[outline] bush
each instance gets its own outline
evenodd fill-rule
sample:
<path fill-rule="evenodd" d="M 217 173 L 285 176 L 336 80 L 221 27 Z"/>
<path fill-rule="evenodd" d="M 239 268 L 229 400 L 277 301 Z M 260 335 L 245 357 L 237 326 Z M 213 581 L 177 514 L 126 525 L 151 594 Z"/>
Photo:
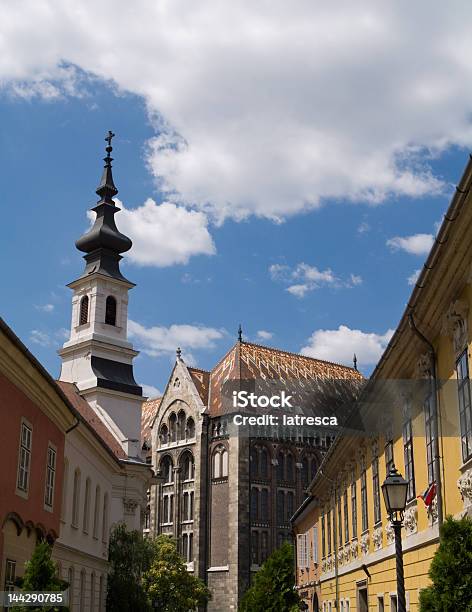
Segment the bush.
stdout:
<path fill-rule="evenodd" d="M 68 587 L 68 583 L 59 578 L 56 564 L 51 558 L 52 548 L 45 540 L 37 544 L 30 560 L 26 564 L 24 576 L 17 579 L 16 585 L 20 587 L 22 592 L 35 591 L 54 591 L 59 592 L 63 591 Z M 12 608 L 13 612 L 67 612 L 68 608 L 53 606 L 23 607 L 21 606 Z"/>
<path fill-rule="evenodd" d="M 240 612 L 292 612 L 299 609 L 300 599 L 294 588 L 295 581 L 293 547 L 286 541 L 280 548 L 274 551 L 254 577 L 252 586 L 246 592 L 240 604 Z"/>
<path fill-rule="evenodd" d="M 472 521 L 468 518 L 464 518 L 458 521 L 449 516 L 441 527 L 441 540 L 440 545 L 433 558 L 429 572 L 432 585 L 420 592 L 420 612 L 472 612 Z"/>

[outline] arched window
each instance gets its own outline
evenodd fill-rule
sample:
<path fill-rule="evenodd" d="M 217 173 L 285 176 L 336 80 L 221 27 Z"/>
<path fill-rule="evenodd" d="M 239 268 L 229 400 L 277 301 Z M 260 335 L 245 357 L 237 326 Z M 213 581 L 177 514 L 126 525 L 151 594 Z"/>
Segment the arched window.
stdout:
<path fill-rule="evenodd" d="M 253 531 L 251 535 L 253 536 L 251 537 L 252 543 L 252 556 L 251 554 L 252 560 L 252 564 L 257 565 L 259 564 L 259 534 L 257 531 Z"/>
<path fill-rule="evenodd" d="M 262 521 L 268 521 L 269 519 L 269 493 L 268 489 L 262 489 L 261 492 L 261 503 L 260 501 L 261 513 L 260 511 Z"/>
<path fill-rule="evenodd" d="M 106 324 L 115 326 L 116 324 L 117 303 L 115 298 L 112 296 L 108 296 L 106 300 L 105 321 Z"/>
<path fill-rule="evenodd" d="M 186 436 L 189 440 L 194 438 L 195 436 L 195 423 L 193 419 L 194 418 L 189 417 L 187 420 L 186 432 Z"/>
<path fill-rule="evenodd" d="M 178 438 L 180 441 L 185 440 L 186 434 L 185 430 L 186 428 L 186 416 L 184 411 L 180 410 L 178 414 Z"/>
<path fill-rule="evenodd" d="M 277 522 L 279 525 L 284 523 L 284 517 L 285 495 L 284 491 L 280 490 L 277 493 Z"/>
<path fill-rule="evenodd" d="M 81 572 L 80 579 L 80 597 L 79 601 L 80 607 L 80 612 L 85 612 L 85 599 L 86 577 L 86 572 L 84 568 Z"/>
<path fill-rule="evenodd" d="M 221 459 L 220 452 L 216 451 L 213 456 L 213 478 L 220 478 L 221 476 Z"/>
<path fill-rule="evenodd" d="M 84 533 L 88 533 L 89 527 L 89 520 L 90 504 L 91 486 L 91 482 L 90 478 L 86 478 L 84 505 L 83 524 L 83 529 Z"/>
<path fill-rule="evenodd" d="M 221 455 L 222 457 L 222 477 L 227 477 L 228 475 L 228 459 L 229 455 L 227 450 L 223 450 Z"/>
<path fill-rule="evenodd" d="M 172 413 L 169 418 L 169 432 L 170 442 L 176 442 L 177 438 L 177 418 L 175 413 Z"/>
<path fill-rule="evenodd" d="M 105 493 L 103 501 L 103 507 L 102 538 L 102 542 L 106 542 L 108 538 L 108 493 Z"/>
<path fill-rule="evenodd" d="M 302 458 L 302 485 L 305 489 L 309 484 L 309 462 L 307 457 Z"/>
<path fill-rule="evenodd" d="M 77 527 L 79 523 L 79 513 L 80 493 L 80 489 L 81 477 L 80 470 L 77 468 L 74 473 L 73 501 L 72 514 L 72 526 Z"/>
<path fill-rule="evenodd" d="M 251 517 L 252 521 L 258 521 L 259 517 L 259 489 L 253 487 L 251 490 Z"/>
<path fill-rule="evenodd" d="M 294 512 L 294 493 L 290 491 L 288 492 L 287 493 L 287 505 L 286 522 L 290 522 L 289 521 L 292 516 Z"/>
<path fill-rule="evenodd" d="M 293 455 L 289 452 L 286 457 L 286 480 L 290 482 L 293 482 L 295 478 L 294 471 L 294 464 Z"/>
<path fill-rule="evenodd" d="M 68 575 L 67 579 L 69 584 L 68 590 L 69 592 L 69 597 L 70 607 L 72 610 L 72 604 L 74 596 L 74 570 L 73 566 L 70 566 L 68 570 Z"/>
<path fill-rule="evenodd" d="M 260 454 L 260 474 L 263 479 L 267 479 L 268 477 L 268 452 L 266 448 L 262 448 Z"/>
<path fill-rule="evenodd" d="M 183 471 L 183 480 L 194 480 L 194 460 L 193 456 L 189 453 L 185 453 L 182 463 Z"/>
<path fill-rule="evenodd" d="M 172 460 L 170 456 L 166 455 L 162 460 L 160 466 L 163 479 L 164 477 L 163 483 L 168 484 L 173 483 L 173 464 Z"/>
<path fill-rule="evenodd" d="M 285 456 L 283 452 L 279 452 L 277 458 L 278 463 L 277 464 L 277 480 L 279 481 L 283 481 L 285 477 Z"/>
<path fill-rule="evenodd" d="M 93 611 L 95 610 L 95 587 L 96 589 L 95 582 L 95 573 L 93 572 L 91 573 L 90 586 L 90 610 Z"/>
<path fill-rule="evenodd" d="M 89 299 L 87 295 L 86 295 L 81 298 L 80 305 L 79 321 L 79 325 L 83 325 L 87 323 L 88 322 L 89 306 Z"/>
<path fill-rule="evenodd" d="M 159 434 L 160 444 L 163 445 L 167 444 L 169 440 L 169 435 L 167 426 L 164 422 L 161 426 Z"/>
<path fill-rule="evenodd" d="M 253 478 L 257 477 L 259 468 L 258 463 L 258 452 L 256 448 L 252 448 L 250 454 L 250 473 Z"/>
<path fill-rule="evenodd" d="M 98 538 L 99 515 L 100 503 L 100 488 L 97 484 L 95 494 L 94 510 L 93 527 L 93 536 L 94 538 Z"/>

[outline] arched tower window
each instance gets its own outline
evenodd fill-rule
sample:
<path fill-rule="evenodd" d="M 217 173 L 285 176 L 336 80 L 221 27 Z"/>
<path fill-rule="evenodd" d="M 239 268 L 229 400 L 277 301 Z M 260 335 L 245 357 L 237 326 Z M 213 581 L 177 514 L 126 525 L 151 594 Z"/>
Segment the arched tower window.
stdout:
<path fill-rule="evenodd" d="M 186 419 L 186 415 L 184 411 L 180 410 L 178 414 L 178 422 L 177 426 L 178 428 L 178 439 L 182 441 L 183 440 L 185 440 Z"/>
<path fill-rule="evenodd" d="M 162 460 L 160 464 L 161 473 L 164 479 L 163 483 L 166 484 L 172 483 L 174 481 L 173 478 L 174 473 L 173 470 L 173 464 L 172 460 L 170 456 L 166 455 Z"/>
<path fill-rule="evenodd" d="M 213 454 L 213 458 L 212 462 L 213 466 L 213 471 L 212 469 L 214 479 L 228 477 L 228 457 L 229 459 L 228 451 L 222 446 L 218 446 Z"/>
<path fill-rule="evenodd" d="M 169 439 L 168 429 L 166 424 L 165 423 L 161 425 L 159 436 L 160 441 L 161 445 L 164 445 L 168 443 Z"/>
<path fill-rule="evenodd" d="M 169 441 L 172 442 L 176 442 L 177 440 L 177 417 L 175 413 L 172 413 L 169 418 Z"/>
<path fill-rule="evenodd" d="M 89 306 L 89 299 L 87 295 L 86 295 L 84 296 L 83 296 L 80 302 L 80 304 L 79 325 L 83 325 L 87 323 L 88 322 Z"/>
<path fill-rule="evenodd" d="M 106 324 L 115 326 L 116 324 L 117 303 L 115 298 L 112 296 L 108 296 L 106 300 L 105 322 Z"/>

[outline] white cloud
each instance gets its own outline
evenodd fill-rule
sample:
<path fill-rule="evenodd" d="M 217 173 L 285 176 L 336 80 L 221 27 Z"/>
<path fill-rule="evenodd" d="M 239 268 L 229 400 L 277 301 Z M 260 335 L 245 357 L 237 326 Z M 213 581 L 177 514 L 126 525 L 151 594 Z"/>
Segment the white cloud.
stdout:
<path fill-rule="evenodd" d="M 369 232 L 371 228 L 368 222 L 363 222 L 358 226 L 357 231 L 360 234 L 368 233 Z"/>
<path fill-rule="evenodd" d="M 224 330 L 207 327 L 200 325 L 174 324 L 169 327 L 160 326 L 146 327 L 132 320 L 128 321 L 128 328 L 129 336 L 135 339 L 140 346 L 140 350 L 152 357 L 158 357 L 164 355 L 175 355 L 176 348 L 181 347 L 185 360 L 190 364 L 195 363 L 195 359 L 191 350 L 211 349 L 215 347 L 217 341 L 222 339 L 225 334 Z"/>
<path fill-rule="evenodd" d="M 417 281 L 421 272 L 421 269 L 417 269 L 407 278 L 408 285 L 412 285 L 416 284 Z"/>
<path fill-rule="evenodd" d="M 394 330 L 390 329 L 383 334 L 371 333 L 351 328 L 341 324 L 338 329 L 330 330 L 316 330 L 308 340 L 308 344 L 301 349 L 301 353 L 308 356 L 344 364 L 351 365 L 353 361 L 353 355 L 356 354 L 360 366 L 374 365 L 379 359 L 393 334 Z"/>
<path fill-rule="evenodd" d="M 351 288 L 362 283 L 362 277 L 351 273 L 348 278 L 344 280 L 335 276 L 331 269 L 321 270 L 314 266 L 302 262 L 292 268 L 288 265 L 276 264 L 269 265 L 269 272 L 270 276 L 273 281 L 281 282 L 289 285 L 285 290 L 296 297 L 303 298 L 307 293 L 325 286 L 329 286 L 339 288 Z"/>
<path fill-rule="evenodd" d="M 256 332 L 258 337 L 259 338 L 263 340 L 268 340 L 272 339 L 273 335 L 273 333 L 265 330 L 260 330 Z"/>
<path fill-rule="evenodd" d="M 157 388 L 155 386 L 151 385 L 142 384 L 143 394 L 145 396 L 152 398 L 160 397 L 162 395 L 161 391 Z"/>
<path fill-rule="evenodd" d="M 33 329 L 30 334 L 30 341 L 41 346 L 46 347 L 51 345 L 51 339 L 49 334 L 40 330 Z"/>
<path fill-rule="evenodd" d="M 35 308 L 40 311 L 47 313 L 51 313 L 54 311 L 55 307 L 53 304 L 49 303 L 48 304 L 40 305 L 35 305 Z"/>
<path fill-rule="evenodd" d="M 388 246 L 395 250 L 401 249 L 411 254 L 418 255 L 427 255 L 431 249 L 434 241 L 434 236 L 431 234 L 420 234 L 422 233 L 404 237 L 397 236 L 386 241 Z"/>
<path fill-rule="evenodd" d="M 176 264 L 186 264 L 192 256 L 203 254 L 212 255 L 217 251 L 208 230 L 208 221 L 206 216 L 203 212 L 189 210 L 184 207 L 167 202 L 159 205 L 153 200 L 149 198 L 142 206 L 134 209 L 128 209 L 116 198 L 116 203 L 122 209 L 116 221 L 120 231 L 129 236 L 133 242 L 133 247 L 127 255 L 127 260 L 142 266 L 164 267 Z M 95 214 L 89 211 L 89 219 L 94 220 Z"/>
<path fill-rule="evenodd" d="M 24 97 L 41 96 L 51 99 L 66 95 L 81 95 L 91 74 L 106 80 L 117 92 L 128 91 L 143 97 L 158 133 L 148 146 L 149 167 L 170 199 L 213 212 L 217 219 L 229 215 L 238 218 L 251 213 L 277 219 L 317 206 L 331 197 L 379 202 L 391 195 L 419 196 L 438 192 L 443 186 L 428 166 L 429 157 L 452 145 L 471 147 L 472 43 L 469 34 L 472 4 L 463 2 L 453 11 L 447 3 L 418 2 L 407 4 L 369 0 L 323 3 L 300 0 L 296 5 L 278 0 L 262 3 L 241 1 L 226 3 L 208 0 L 190 4 L 181 0 L 155 2 L 115 0 L 112 12 L 107 3 L 65 0 L 59 5 L 51 0 L 27 0 L 0 4 L 0 83 Z M 85 85 L 77 76 L 76 65 L 86 72 Z"/>

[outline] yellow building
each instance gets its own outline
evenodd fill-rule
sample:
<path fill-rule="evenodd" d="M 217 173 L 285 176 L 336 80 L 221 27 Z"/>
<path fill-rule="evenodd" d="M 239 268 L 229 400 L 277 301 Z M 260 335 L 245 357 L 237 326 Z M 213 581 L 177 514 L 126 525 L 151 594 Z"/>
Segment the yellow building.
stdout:
<path fill-rule="evenodd" d="M 363 436 L 353 435 L 338 438 L 329 451 L 320 470 L 309 488 L 318 509 L 313 515 L 312 526 L 318 526 L 319 542 L 319 609 L 323 611 L 393 611 L 397 609 L 395 560 L 392 528 L 388 520 L 380 487 L 392 461 L 409 483 L 409 493 L 402 532 L 407 610 L 418 611 L 419 592 L 429 584 L 428 569 L 439 542 L 439 526 L 446 516 L 472 515 L 472 411 L 469 381 L 472 333 L 472 161 L 469 161 L 398 327 L 370 380 L 369 385 L 390 384 L 391 405 L 383 407 L 381 403 L 370 408 L 378 419 L 391 410 L 394 422 Z M 418 497 L 433 484 L 437 484 L 437 493 L 429 507 Z M 310 610 L 317 609 L 307 600 Z"/>

